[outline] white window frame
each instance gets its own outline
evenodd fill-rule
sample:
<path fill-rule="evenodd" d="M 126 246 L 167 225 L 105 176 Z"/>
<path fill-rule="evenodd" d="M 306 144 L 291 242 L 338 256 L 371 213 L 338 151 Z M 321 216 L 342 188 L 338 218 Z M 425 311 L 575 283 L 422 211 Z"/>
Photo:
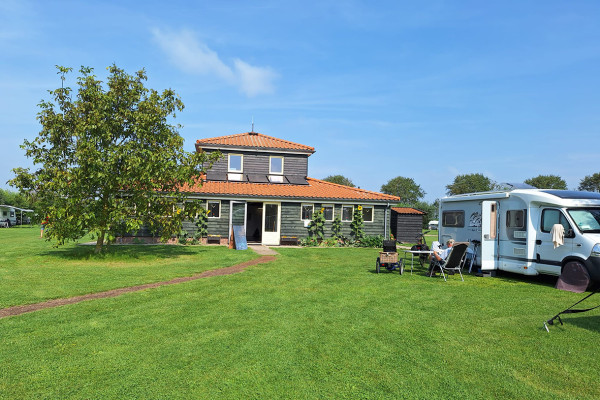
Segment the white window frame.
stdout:
<path fill-rule="evenodd" d="M 308 221 L 312 220 L 312 215 L 314 215 L 314 203 L 303 203 L 301 204 L 300 215 L 301 213 L 300 218 L 303 221 Z M 313 208 L 312 209 L 311 217 L 307 219 L 302 218 L 303 210 L 305 206 L 309 206 Z"/>
<path fill-rule="evenodd" d="M 374 206 L 364 206 L 363 204 L 362 208 L 363 212 L 363 222 L 373 223 L 374 221 Z M 364 219 L 364 211 L 367 207 L 368 208 L 372 210 L 371 213 L 371 217 L 373 218 L 369 221 Z"/>
<path fill-rule="evenodd" d="M 323 204 L 322 203 L 321 208 L 330 207 L 332 208 L 332 218 L 330 219 L 325 218 L 325 220 L 326 221 L 333 221 L 335 218 L 335 208 L 334 204 Z M 325 213 L 323 211 L 324 217 L 325 217 Z"/>
<path fill-rule="evenodd" d="M 282 156 L 270 156 L 269 159 L 269 174 L 278 175 L 283 175 L 284 171 L 284 157 Z M 277 158 L 280 159 L 281 159 L 281 172 L 274 172 L 272 169 L 272 160 Z"/>
<path fill-rule="evenodd" d="M 244 158 L 243 154 L 239 154 L 231 153 L 229 154 L 228 155 L 228 172 L 233 173 L 243 173 L 244 165 Z M 231 157 L 234 156 L 239 156 L 240 158 L 240 170 L 236 170 L 231 168 Z"/>
<path fill-rule="evenodd" d="M 222 205 L 220 200 L 207 200 L 206 202 L 207 218 L 212 219 L 218 219 L 221 217 Z M 219 216 L 211 216 L 210 213 L 209 203 L 219 203 Z"/>
<path fill-rule="evenodd" d="M 349 205 L 342 205 L 341 216 L 342 223 L 343 222 L 351 222 L 353 221 L 354 213 L 354 208 L 356 207 Z M 344 213 L 344 208 L 350 208 L 351 210 L 351 216 L 349 220 L 347 220 L 343 219 Z"/>

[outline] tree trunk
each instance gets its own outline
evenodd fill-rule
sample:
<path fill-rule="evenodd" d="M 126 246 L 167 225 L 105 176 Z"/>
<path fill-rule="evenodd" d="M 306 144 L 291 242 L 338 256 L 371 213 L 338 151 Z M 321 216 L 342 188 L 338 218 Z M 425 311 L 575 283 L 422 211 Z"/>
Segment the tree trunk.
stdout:
<path fill-rule="evenodd" d="M 95 248 L 95 253 L 98 254 L 102 251 L 105 235 L 105 230 L 101 230 L 99 235 L 97 241 Z"/>

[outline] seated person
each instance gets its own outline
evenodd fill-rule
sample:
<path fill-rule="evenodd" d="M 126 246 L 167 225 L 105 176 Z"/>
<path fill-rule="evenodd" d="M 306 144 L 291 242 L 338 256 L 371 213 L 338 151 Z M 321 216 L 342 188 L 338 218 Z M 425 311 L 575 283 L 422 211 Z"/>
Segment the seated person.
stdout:
<path fill-rule="evenodd" d="M 435 276 L 435 272 L 433 271 L 432 270 L 434 265 L 434 261 L 437 260 L 437 261 L 441 261 L 446 259 L 450 253 L 455 242 L 454 239 L 449 239 L 446 243 L 447 247 L 439 252 L 434 249 L 433 253 L 432 254 L 431 263 L 427 274 L 431 276 Z"/>

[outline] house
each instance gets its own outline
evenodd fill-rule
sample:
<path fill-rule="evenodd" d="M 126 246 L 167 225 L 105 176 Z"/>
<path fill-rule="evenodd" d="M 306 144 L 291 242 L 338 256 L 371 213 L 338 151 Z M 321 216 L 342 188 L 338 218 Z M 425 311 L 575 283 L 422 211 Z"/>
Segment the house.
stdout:
<path fill-rule="evenodd" d="M 389 235 L 390 207 L 399 201 L 399 197 L 336 184 L 308 177 L 308 159 L 316 150 L 312 147 L 253 132 L 196 140 L 196 151 L 203 152 L 221 151 L 223 157 L 207 171 L 204 182 L 183 188 L 191 199 L 205 201 L 208 212 L 208 235 L 219 237 L 222 244 L 226 244 L 234 225 L 243 225 L 247 241 L 270 245 L 277 245 L 294 241 L 308 236 L 308 227 L 314 212 L 322 209 L 326 222 L 324 230 L 326 237 L 330 237 L 333 220 L 338 216 L 342 223 L 342 235 L 350 237 L 352 217 L 360 205 L 363 213 L 365 235 Z M 191 233 L 195 231 L 194 223 L 189 223 L 183 227 Z"/>
<path fill-rule="evenodd" d="M 408 207 L 392 207 L 391 231 L 398 242 L 416 243 L 422 232 L 423 222 L 423 216 L 427 213 L 416 209 Z"/>

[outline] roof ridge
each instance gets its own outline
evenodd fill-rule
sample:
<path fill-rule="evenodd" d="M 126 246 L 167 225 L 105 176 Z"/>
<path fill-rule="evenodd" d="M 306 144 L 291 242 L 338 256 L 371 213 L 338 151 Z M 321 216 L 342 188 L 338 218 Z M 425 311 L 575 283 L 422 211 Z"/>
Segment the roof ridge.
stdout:
<path fill-rule="evenodd" d="M 283 143 L 297 147 L 304 148 L 313 152 L 315 151 L 314 147 L 291 141 L 267 135 L 257 132 L 245 132 L 241 133 L 214 137 L 202 139 L 197 139 L 196 144 L 200 144 L 204 143 L 207 144 L 211 144 L 211 142 L 222 140 L 237 138 L 237 137 L 252 136 L 259 137 L 277 142 Z"/>

